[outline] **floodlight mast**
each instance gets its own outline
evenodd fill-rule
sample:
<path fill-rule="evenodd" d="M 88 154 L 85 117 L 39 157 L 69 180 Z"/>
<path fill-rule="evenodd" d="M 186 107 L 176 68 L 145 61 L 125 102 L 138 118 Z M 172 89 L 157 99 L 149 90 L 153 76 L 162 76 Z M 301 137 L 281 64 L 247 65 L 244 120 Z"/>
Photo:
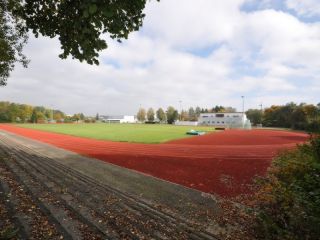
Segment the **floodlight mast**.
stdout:
<path fill-rule="evenodd" d="M 51 116 L 51 121 L 49 122 L 53 123 L 53 113 L 54 109 L 53 111 L 53 106 L 51 103 L 50 108 L 51 106 L 50 116 L 51 114 L 50 118 Z"/>
<path fill-rule="evenodd" d="M 244 130 L 245 125 L 244 120 L 244 96 L 241 96 L 242 100 L 242 127 Z"/>
<path fill-rule="evenodd" d="M 259 105 L 261 109 L 261 114 L 260 123 L 262 127 L 262 119 L 263 111 L 263 107 L 262 103 Z"/>
<path fill-rule="evenodd" d="M 182 121 L 182 102 L 183 101 L 179 100 L 180 108 L 180 121 Z"/>

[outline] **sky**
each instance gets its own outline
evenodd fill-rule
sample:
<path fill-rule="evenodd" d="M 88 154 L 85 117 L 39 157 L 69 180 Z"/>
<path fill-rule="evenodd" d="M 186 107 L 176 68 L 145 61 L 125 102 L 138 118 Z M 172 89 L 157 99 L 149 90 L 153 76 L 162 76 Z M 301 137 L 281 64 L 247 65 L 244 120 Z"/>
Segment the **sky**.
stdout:
<path fill-rule="evenodd" d="M 210 108 L 216 105 L 231 106 L 242 110 L 242 96 L 244 96 L 245 108 L 258 108 L 261 103 L 265 108 L 274 104 L 285 104 L 289 102 L 303 102 L 316 104 L 320 102 L 320 0 L 163 0 L 159 1 L 152 0 L 147 3 L 144 11 L 146 15 L 143 27 L 130 35 L 128 40 L 119 43 L 106 37 L 109 48 L 100 53 L 100 66 L 93 66 L 71 59 L 61 60 L 58 56 L 61 52 L 58 40 L 41 37 L 37 39 L 31 35 L 24 51 L 31 61 L 27 69 L 17 65 L 6 86 L 0 88 L 0 101 L 8 101 L 33 105 L 40 105 L 61 110 L 69 114 L 82 112 L 87 115 L 104 114 L 135 114 L 140 106 L 146 108 L 155 108 L 173 106 L 178 109 L 199 106 L 205 108 Z"/>

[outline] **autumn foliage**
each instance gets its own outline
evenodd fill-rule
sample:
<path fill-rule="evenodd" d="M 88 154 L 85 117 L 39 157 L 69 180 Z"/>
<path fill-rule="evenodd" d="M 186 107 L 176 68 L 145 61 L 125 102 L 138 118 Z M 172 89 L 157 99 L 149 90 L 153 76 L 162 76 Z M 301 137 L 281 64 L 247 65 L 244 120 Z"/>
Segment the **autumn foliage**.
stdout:
<path fill-rule="evenodd" d="M 258 184 L 260 189 L 255 196 L 254 212 L 257 219 L 254 231 L 258 239 L 288 239 L 292 240 L 297 239 L 319 239 L 320 235 L 320 145 L 320 136 L 312 136 L 308 144 L 299 145 L 296 150 L 286 152 L 277 157 L 270 168 L 266 177 L 258 180 Z"/>

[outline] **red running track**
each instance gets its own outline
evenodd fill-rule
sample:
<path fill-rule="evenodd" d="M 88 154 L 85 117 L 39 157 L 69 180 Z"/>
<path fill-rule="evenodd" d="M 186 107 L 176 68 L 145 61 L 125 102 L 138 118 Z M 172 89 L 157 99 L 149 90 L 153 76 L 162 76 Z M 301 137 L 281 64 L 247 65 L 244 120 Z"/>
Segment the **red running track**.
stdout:
<path fill-rule="evenodd" d="M 222 196 L 235 196 L 241 193 L 245 193 L 250 192 L 248 187 L 255 175 L 264 175 L 274 156 L 280 151 L 295 147 L 297 143 L 305 142 L 308 138 L 308 134 L 283 131 L 269 130 L 253 130 L 249 131 L 235 130 L 231 130 L 220 132 L 184 139 L 176 140 L 162 144 L 145 144 L 116 142 L 90 139 L 23 128 L 7 124 L 0 124 L 0 129 L 4 130 L 84 155 L 95 158 L 172 182 L 205 192 L 218 194 Z"/>

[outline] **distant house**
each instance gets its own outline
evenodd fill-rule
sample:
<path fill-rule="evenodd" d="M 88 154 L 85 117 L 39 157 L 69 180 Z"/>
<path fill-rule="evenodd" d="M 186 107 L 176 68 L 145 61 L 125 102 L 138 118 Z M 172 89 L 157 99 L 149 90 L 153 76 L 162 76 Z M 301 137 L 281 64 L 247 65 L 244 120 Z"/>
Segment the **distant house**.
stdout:
<path fill-rule="evenodd" d="M 110 123 L 135 123 L 136 121 L 134 116 L 122 115 L 114 116 L 100 115 L 99 118 L 100 121 Z"/>
<path fill-rule="evenodd" d="M 245 113 L 239 112 L 235 112 L 231 113 L 206 113 L 200 114 L 199 121 L 198 119 L 199 125 L 206 125 L 213 126 L 217 128 L 247 128 L 245 129 L 251 128 L 251 125 L 250 120 L 248 120 Z"/>

